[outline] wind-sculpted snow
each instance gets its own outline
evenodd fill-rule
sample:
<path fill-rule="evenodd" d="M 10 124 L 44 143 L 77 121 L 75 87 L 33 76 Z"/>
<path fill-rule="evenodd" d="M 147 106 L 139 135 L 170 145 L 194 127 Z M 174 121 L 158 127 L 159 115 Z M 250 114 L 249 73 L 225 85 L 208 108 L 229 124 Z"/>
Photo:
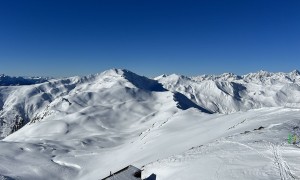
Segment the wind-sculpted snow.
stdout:
<path fill-rule="evenodd" d="M 100 179 L 131 164 L 144 170 L 142 174 L 143 178 L 154 177 L 158 180 L 183 179 L 300 179 L 299 161 L 300 162 L 299 140 L 294 144 L 287 143 L 289 134 L 300 136 L 300 103 L 299 73 L 295 71 L 290 73 L 274 73 L 260 72 L 243 76 L 238 76 L 229 73 L 219 76 L 186 77 L 177 75 L 163 76 L 153 79 L 143 77 L 126 70 L 112 69 L 99 74 L 61 79 L 54 79 L 44 83 L 22 86 L 0 86 L 0 130 L 2 139 L 0 143 L 0 179 L 84 179 L 93 180 Z"/>

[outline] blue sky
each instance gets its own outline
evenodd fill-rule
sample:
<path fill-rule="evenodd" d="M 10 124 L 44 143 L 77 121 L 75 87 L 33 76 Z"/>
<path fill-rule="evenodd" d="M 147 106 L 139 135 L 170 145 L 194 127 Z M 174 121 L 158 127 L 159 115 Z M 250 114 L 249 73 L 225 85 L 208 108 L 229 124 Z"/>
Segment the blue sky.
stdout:
<path fill-rule="evenodd" d="M 279 0 L 253 0 L 249 1 L 233 0 L 174 0 L 170 1 L 158 0 L 72 0 L 68 1 L 60 0 L 5 0 L 0 2 L 0 73 L 12 75 L 22 75 L 65 76 L 93 74 L 111 68 L 126 68 L 139 74 L 152 77 L 164 73 L 168 74 L 175 73 L 188 75 L 209 74 L 217 74 L 225 72 L 232 72 L 238 74 L 244 74 L 262 69 L 270 71 L 289 71 L 300 68 L 300 0 L 294 0 L 285 1 Z"/>

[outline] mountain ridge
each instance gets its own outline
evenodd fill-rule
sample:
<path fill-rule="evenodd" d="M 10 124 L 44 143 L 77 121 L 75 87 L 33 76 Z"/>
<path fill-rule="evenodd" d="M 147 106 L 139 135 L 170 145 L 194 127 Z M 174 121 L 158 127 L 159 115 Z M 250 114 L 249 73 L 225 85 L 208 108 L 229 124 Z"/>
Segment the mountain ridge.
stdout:
<path fill-rule="evenodd" d="M 77 76 L 59 79 L 50 79 L 42 83 L 37 83 L 29 85 L 17 86 L 0 86 L 0 132 L 2 138 L 18 130 L 29 122 L 33 122 L 38 119 L 43 119 L 44 116 L 51 113 L 44 109 L 54 101 L 58 99 L 68 99 L 68 97 L 75 97 L 80 95 L 85 98 L 80 98 L 76 101 L 82 101 L 88 103 L 94 97 L 102 96 L 105 92 L 108 98 L 117 97 L 119 93 L 135 98 L 142 97 L 137 94 L 144 92 L 150 94 L 156 92 L 169 92 L 173 93 L 173 100 L 178 101 L 178 108 L 187 109 L 193 107 L 207 113 L 221 113 L 226 114 L 241 111 L 245 111 L 265 107 L 278 107 L 282 106 L 289 107 L 300 107 L 300 94 L 299 89 L 300 79 L 300 75 L 299 71 L 295 70 L 289 73 L 272 73 L 265 71 L 239 76 L 232 73 L 224 73 L 220 75 L 212 76 L 205 75 L 193 77 L 189 77 L 174 74 L 168 75 L 163 75 L 153 79 L 142 76 L 125 69 L 112 69 L 99 73 L 81 77 Z M 122 92 L 123 88 L 127 88 L 126 93 Z M 114 92 L 114 88 L 121 90 Z M 121 98 L 116 98 L 119 103 Z M 113 90 L 109 91 L 110 87 Z M 132 90 L 134 88 L 138 90 Z M 147 95 L 145 97 L 151 96 Z"/>
<path fill-rule="evenodd" d="M 162 85 L 156 81 L 136 74 L 126 70 L 113 69 L 98 74 L 81 77 L 75 77 L 60 79 L 53 79 L 45 83 L 22 86 L 6 86 L 0 87 L 1 102 L 0 121 L 0 137 L 5 137 L 10 134 L 15 132 L 26 124 L 40 121 L 50 116 L 57 114 L 61 114 L 61 116 L 65 116 L 67 114 L 61 112 L 73 113 L 80 110 L 84 108 L 89 108 L 100 105 L 98 101 L 103 100 L 110 104 L 120 103 L 133 100 L 136 101 L 146 101 L 148 97 L 150 101 L 155 101 L 157 94 L 166 92 L 164 96 L 174 97 L 167 101 L 171 104 L 174 100 L 174 107 L 181 108 L 188 108 L 192 107 L 197 108 L 202 111 L 209 112 L 198 105 L 196 105 L 187 98 L 177 98 L 179 96 L 174 93 L 167 91 Z"/>
<path fill-rule="evenodd" d="M 76 77 L 86 79 L 103 75 L 113 75 L 113 74 L 122 76 L 123 75 L 130 77 L 130 76 L 134 75 L 150 79 L 157 80 L 161 78 L 165 78 L 171 76 L 176 77 L 179 79 L 192 79 L 196 81 L 212 80 L 229 81 L 234 81 L 243 79 L 247 79 L 249 80 L 254 78 L 258 79 L 262 77 L 270 77 L 277 78 L 286 76 L 292 80 L 300 80 L 300 71 L 296 69 L 290 72 L 271 72 L 263 70 L 260 70 L 256 72 L 253 72 L 242 75 L 238 75 L 230 72 L 219 74 L 221 75 L 210 75 L 206 74 L 193 76 L 186 76 L 178 74 L 169 74 L 171 75 L 163 74 L 156 77 L 152 78 L 147 77 L 138 75 L 129 70 L 125 69 L 119 69 L 113 68 L 99 73 L 83 76 L 73 76 L 74 79 Z M 28 76 L 11 76 L 3 74 L 0 74 L 0 86 L 29 85 L 37 84 L 45 82 L 49 80 L 55 80 L 72 78 L 72 77 L 58 78 L 49 77 L 33 76 L 32 77 Z"/>
<path fill-rule="evenodd" d="M 16 76 L 9 76 L 4 74 L 0 74 L 0 86 L 11 86 L 26 85 L 30 85 L 37 84 L 41 83 L 46 82 L 51 79 L 53 78 L 49 77 L 34 77 Z"/>

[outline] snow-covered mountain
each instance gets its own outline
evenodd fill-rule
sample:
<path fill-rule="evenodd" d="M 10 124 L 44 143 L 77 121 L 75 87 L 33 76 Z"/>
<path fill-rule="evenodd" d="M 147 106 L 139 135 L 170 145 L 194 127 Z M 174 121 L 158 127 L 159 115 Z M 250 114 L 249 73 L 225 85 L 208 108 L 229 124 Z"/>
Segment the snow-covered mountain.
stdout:
<path fill-rule="evenodd" d="M 290 73 L 271 73 L 264 71 L 260 71 L 256 73 L 252 73 L 242 76 L 235 75 L 231 73 L 227 73 L 217 76 L 212 76 L 204 75 L 196 77 L 187 77 L 174 74 L 167 76 L 166 75 L 155 78 L 159 82 L 163 84 L 166 89 L 182 93 L 187 97 L 200 106 L 212 112 L 226 113 L 230 113 L 239 111 L 243 111 L 265 107 L 300 107 L 300 75 L 299 71 L 294 71 Z"/>
<path fill-rule="evenodd" d="M 62 117 L 72 113 L 76 113 L 84 109 L 86 110 L 92 108 L 96 111 L 99 106 L 110 106 L 113 104 L 123 104 L 128 101 L 134 105 L 131 106 L 137 106 L 140 102 L 147 101 L 150 103 L 165 104 L 163 99 L 170 98 L 170 103 L 182 109 L 186 109 L 190 107 L 195 107 L 204 111 L 207 111 L 191 101 L 182 94 L 168 91 L 157 81 L 140 76 L 126 70 L 112 69 L 99 74 L 82 77 L 74 77 L 63 79 L 51 80 L 47 82 L 28 86 L 10 86 L 0 87 L 1 99 L 0 124 L 0 137 L 4 137 L 14 132 L 26 124 L 42 120 L 47 117 L 51 117 L 55 115 Z M 128 111 L 134 109 L 130 107 Z"/>
<path fill-rule="evenodd" d="M 127 70 L 112 69 L 102 73 L 83 77 L 75 77 L 60 79 L 50 79 L 44 82 L 21 86 L 0 86 L 0 137 L 5 139 L 0 141 L 0 179 L 100 179 L 108 175 L 110 171 L 116 171 L 131 164 L 143 169 L 143 177 L 146 178 L 153 173 L 160 179 L 296 179 L 300 177 L 300 148 L 296 145 L 288 144 L 287 138 L 289 133 L 300 137 L 300 74 L 297 70 L 290 73 L 271 73 L 262 71 L 241 76 L 228 73 L 217 76 L 204 75 L 195 77 L 188 77 L 177 75 L 163 75 L 153 79 L 141 76 Z"/>
<path fill-rule="evenodd" d="M 12 86 L 25 85 L 29 85 L 41 83 L 48 81 L 48 80 L 52 78 L 38 77 L 17 77 L 9 76 L 2 74 L 0 74 L 0 86 Z"/>

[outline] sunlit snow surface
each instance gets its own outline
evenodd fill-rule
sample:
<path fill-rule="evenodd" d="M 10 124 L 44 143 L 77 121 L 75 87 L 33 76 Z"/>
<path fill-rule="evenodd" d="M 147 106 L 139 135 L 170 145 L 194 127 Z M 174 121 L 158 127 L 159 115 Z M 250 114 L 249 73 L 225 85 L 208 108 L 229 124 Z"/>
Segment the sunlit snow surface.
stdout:
<path fill-rule="evenodd" d="M 297 145 L 289 144 L 287 139 L 289 134 L 295 134 L 300 138 L 300 110 L 294 107 L 264 107 L 256 109 L 240 106 L 241 111 L 222 114 L 217 113 L 209 114 L 193 104 L 186 99 L 177 97 L 175 92 L 168 91 L 167 85 L 163 83 L 165 89 L 161 87 L 154 81 L 141 78 L 132 84 L 132 79 L 136 79 L 132 73 L 127 74 L 118 70 L 111 70 L 102 74 L 85 79 L 71 78 L 67 82 L 55 81 L 39 85 L 32 85 L 44 92 L 49 92 L 49 97 L 43 97 L 50 102 L 39 101 L 40 93 L 29 89 L 32 86 L 22 87 L 23 90 L 33 91 L 37 95 L 24 100 L 34 106 L 35 111 L 28 109 L 31 114 L 30 122 L 19 130 L 0 141 L 0 179 L 80 179 L 93 180 L 100 179 L 131 164 L 143 170 L 142 175 L 144 179 L 155 173 L 157 180 L 196 179 L 214 179 L 219 180 L 246 179 L 300 179 L 300 149 Z M 7 95 L 4 91 L 25 92 L 15 87 L 1 88 L 3 99 L 11 99 L 11 104 L 25 97 Z M 297 91 L 293 91 L 294 99 L 298 100 Z M 260 106 L 267 101 L 261 100 Z M 205 110 L 212 110 L 202 106 Z"/>

